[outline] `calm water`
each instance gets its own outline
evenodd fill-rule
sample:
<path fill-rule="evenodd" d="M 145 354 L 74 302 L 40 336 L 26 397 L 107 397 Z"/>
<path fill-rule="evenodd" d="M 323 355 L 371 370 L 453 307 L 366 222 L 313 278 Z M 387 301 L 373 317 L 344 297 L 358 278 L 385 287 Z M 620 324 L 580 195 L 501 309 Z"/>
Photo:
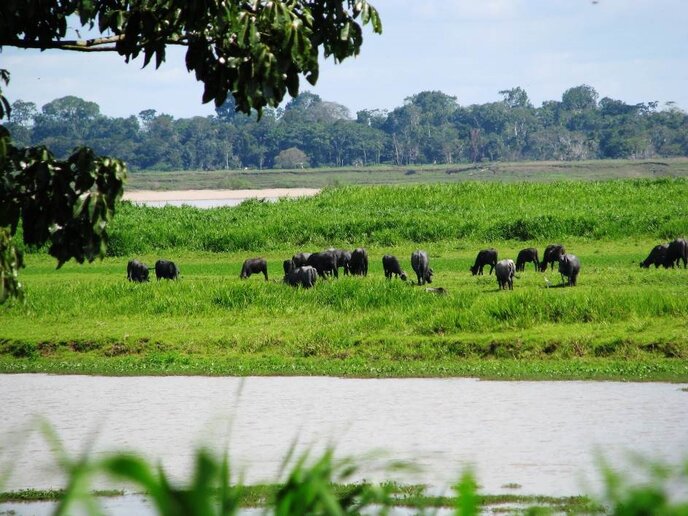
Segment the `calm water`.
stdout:
<path fill-rule="evenodd" d="M 386 459 L 402 459 L 417 465 L 421 470 L 396 475 L 400 481 L 429 483 L 439 489 L 454 482 L 463 468 L 473 466 L 485 493 L 505 492 L 504 483 L 520 483 L 519 494 L 576 495 L 599 487 L 595 464 L 595 451 L 601 451 L 615 464 L 625 464 L 629 450 L 672 461 L 688 457 L 688 393 L 675 384 L 594 382 L 495 382 L 466 379 L 347 379 L 312 377 L 253 377 L 244 379 L 195 377 L 136 377 L 128 378 L 33 375 L 0 375 L 0 472 L 14 464 L 12 473 L 2 490 L 57 487 L 64 484 L 45 439 L 29 429 L 36 427 L 34 416 L 41 415 L 53 425 L 71 454 L 90 448 L 94 455 L 120 449 L 137 450 L 152 459 L 159 459 L 173 478 L 188 478 L 193 450 L 200 443 L 221 450 L 228 446 L 234 465 L 244 472 L 244 482 L 276 481 L 281 463 L 293 441 L 298 438 L 298 450 L 335 444 L 339 456 L 363 455 L 383 449 Z M 378 469 L 381 461 L 370 459 L 362 475 L 371 480 L 386 478 Z"/>
<path fill-rule="evenodd" d="M 219 199 L 197 200 L 174 200 L 152 201 L 135 201 L 134 204 L 155 207 L 163 207 L 168 205 L 173 206 L 189 206 L 199 208 L 211 208 L 229 206 L 236 206 L 250 198 L 242 198 L 240 199 Z M 264 197 L 263 200 L 271 202 L 275 202 L 280 198 L 276 197 Z"/>

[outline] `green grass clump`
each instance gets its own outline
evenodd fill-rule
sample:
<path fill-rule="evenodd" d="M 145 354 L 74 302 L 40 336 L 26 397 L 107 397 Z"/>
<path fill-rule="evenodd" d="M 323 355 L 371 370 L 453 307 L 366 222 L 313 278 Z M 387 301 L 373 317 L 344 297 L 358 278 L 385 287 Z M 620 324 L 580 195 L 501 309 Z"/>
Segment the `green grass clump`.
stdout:
<path fill-rule="evenodd" d="M 504 494 L 481 494 L 474 474 L 469 470 L 464 471 L 449 494 L 429 495 L 424 485 L 403 485 L 391 481 L 378 484 L 352 481 L 362 472 L 363 460 L 336 459 L 331 447 L 312 459 L 307 452 L 295 458 L 291 451 L 284 460 L 278 483 L 246 486 L 234 480 L 227 453 L 219 456 L 204 449 L 195 451 L 193 467 L 188 480 L 173 482 L 161 466 L 156 467 L 140 455 L 124 452 L 106 454 L 96 459 L 86 455 L 75 460 L 68 456 L 54 432 L 49 428 L 44 430 L 56 449 L 67 480 L 65 489 L 42 491 L 27 490 L 0 494 L 0 502 L 15 501 L 57 500 L 56 514 L 70 514 L 78 508 L 85 514 L 103 514 L 97 497 L 120 495 L 121 491 L 90 491 L 90 486 L 95 478 L 104 477 L 116 481 L 124 481 L 145 496 L 156 513 L 164 515 L 176 514 L 193 515 L 238 514 L 244 507 L 262 507 L 277 515 L 321 514 L 326 515 L 386 514 L 393 508 L 403 507 L 417 509 L 450 508 L 456 516 L 475 515 L 487 510 L 494 512 L 593 514 L 657 514 L 684 515 L 688 507 L 685 495 L 677 486 L 684 486 L 688 475 L 688 464 L 653 462 L 641 457 L 636 458 L 632 468 L 620 473 L 601 462 L 604 494 L 601 500 L 585 496 L 562 497 Z M 389 473 L 393 464 L 387 464 L 382 471 Z M 397 469 L 409 464 L 396 464 Z"/>
<path fill-rule="evenodd" d="M 112 225 L 109 252 L 113 256 L 128 256 L 170 249 L 191 251 L 259 253 L 279 249 L 323 248 L 332 245 L 397 246 L 421 242 L 425 244 L 461 240 L 484 242 L 511 240 L 522 241 L 558 241 L 576 238 L 612 240 L 634 238 L 665 240 L 688 232 L 688 213 L 684 201 L 688 196 L 688 179 L 644 180 L 501 184 L 474 181 L 445 185 L 429 185 L 346 187 L 327 189 L 315 197 L 299 199 L 285 199 L 275 203 L 249 200 L 236 207 L 201 210 L 189 207 L 173 207 L 155 208 L 122 204 Z"/>

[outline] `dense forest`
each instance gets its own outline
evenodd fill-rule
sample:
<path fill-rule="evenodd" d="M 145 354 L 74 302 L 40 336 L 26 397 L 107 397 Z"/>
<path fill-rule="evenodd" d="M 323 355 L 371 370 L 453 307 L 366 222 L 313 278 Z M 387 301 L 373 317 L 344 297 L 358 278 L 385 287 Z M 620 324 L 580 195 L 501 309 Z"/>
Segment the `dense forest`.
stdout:
<path fill-rule="evenodd" d="M 638 158 L 688 156 L 688 114 L 670 102 L 659 108 L 657 101 L 631 105 L 608 97 L 600 98 L 593 87 L 582 85 L 565 90 L 560 101 L 547 101 L 535 108 L 521 87 L 498 92 L 504 98 L 492 103 L 461 106 L 455 97 L 436 91 L 425 91 L 405 99 L 404 105 L 390 111 L 377 109 L 359 111 L 354 118 L 345 106 L 306 92 L 293 99 L 283 108 L 265 110 L 261 118 L 237 113 L 231 97 L 213 116 L 178 119 L 149 109 L 127 118 L 113 118 L 102 115 L 97 104 L 72 96 L 56 99 L 38 109 L 35 103 L 20 100 L 14 101 L 11 121 L 4 124 L 11 132 L 15 141 L 23 145 L 45 145 L 59 157 L 65 157 L 76 145 L 88 145 L 99 153 L 124 159 L 133 170 L 172 170 L 262 168 L 294 168 L 322 166 L 361 166 L 387 163 L 399 165 L 491 161 L 544 160 L 573 160 L 603 158 Z"/>

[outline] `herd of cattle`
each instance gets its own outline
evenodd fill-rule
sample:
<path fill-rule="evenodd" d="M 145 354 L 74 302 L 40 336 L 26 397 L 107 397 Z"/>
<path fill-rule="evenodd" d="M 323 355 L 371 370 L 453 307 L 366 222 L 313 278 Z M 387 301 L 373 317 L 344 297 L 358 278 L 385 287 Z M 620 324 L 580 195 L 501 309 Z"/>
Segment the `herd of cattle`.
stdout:
<path fill-rule="evenodd" d="M 683 261 L 684 269 L 688 260 L 688 242 L 682 238 L 678 238 L 670 242 L 658 245 L 653 248 L 648 256 L 644 261 L 640 263 L 640 267 L 647 268 L 653 265 L 657 268 L 661 266 L 665 268 L 680 266 L 680 261 Z"/>
<path fill-rule="evenodd" d="M 551 244 L 545 248 L 541 262 L 536 248 L 527 248 L 520 251 L 515 262 L 510 259 L 498 260 L 498 251 L 492 247 L 478 252 L 474 265 L 469 268 L 472 275 L 482 275 L 485 266 L 490 265 L 489 275 L 494 271 L 500 289 L 513 289 L 514 273 L 525 270 L 526 263 L 533 263 L 536 271 L 545 272 L 549 266 L 552 271 L 556 262 L 562 278 L 562 284 L 576 285 L 581 266 L 579 259 L 575 255 L 567 253 L 562 244 Z M 332 248 L 321 252 L 311 253 L 298 253 L 283 262 L 284 283 L 309 289 L 314 286 L 318 277 L 323 278 L 330 276 L 337 278 L 341 268 L 345 275 L 367 276 L 369 259 L 367 251 L 361 247 L 350 251 Z M 681 237 L 671 242 L 655 246 L 640 266 L 646 268 L 651 266 L 673 268 L 683 262 L 684 268 L 688 268 L 688 242 Z M 433 270 L 429 265 L 429 257 L 425 251 L 417 250 L 411 254 L 411 266 L 417 277 L 418 286 L 432 283 Z M 267 261 L 263 258 L 251 258 L 244 261 L 240 275 L 241 280 L 255 274 L 263 274 L 267 282 L 268 278 Z M 382 261 L 385 277 L 389 279 L 395 276 L 404 281 L 408 279 L 397 258 L 391 255 L 384 255 Z M 139 260 L 130 260 L 127 266 L 128 281 L 143 282 L 149 281 L 149 271 L 147 266 Z M 158 260 L 155 264 L 156 279 L 178 279 L 180 272 L 175 263 L 167 260 Z"/>

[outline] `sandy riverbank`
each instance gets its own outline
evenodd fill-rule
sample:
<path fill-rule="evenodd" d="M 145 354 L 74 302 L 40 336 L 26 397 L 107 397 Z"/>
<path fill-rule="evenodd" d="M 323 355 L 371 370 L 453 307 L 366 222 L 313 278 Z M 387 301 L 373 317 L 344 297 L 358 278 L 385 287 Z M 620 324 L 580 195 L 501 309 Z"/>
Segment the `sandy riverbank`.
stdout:
<path fill-rule="evenodd" d="M 266 198 L 299 197 L 316 195 L 321 190 L 310 188 L 275 188 L 271 189 L 224 190 L 191 190 L 169 191 L 157 191 L 145 190 L 125 192 L 123 199 L 128 201 L 139 202 L 172 201 L 191 201 L 214 200 L 240 200 L 254 198 Z"/>

